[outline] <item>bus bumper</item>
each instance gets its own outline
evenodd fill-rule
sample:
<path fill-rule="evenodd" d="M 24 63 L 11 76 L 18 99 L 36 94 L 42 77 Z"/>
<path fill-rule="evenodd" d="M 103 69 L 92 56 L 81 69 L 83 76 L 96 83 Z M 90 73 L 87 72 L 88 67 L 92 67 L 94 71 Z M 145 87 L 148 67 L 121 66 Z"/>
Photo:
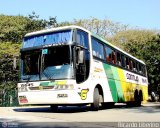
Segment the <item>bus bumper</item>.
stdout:
<path fill-rule="evenodd" d="M 51 91 L 40 91 L 34 92 L 36 91 L 32 92 L 19 92 L 18 95 L 19 104 L 21 105 L 28 104 L 59 104 L 57 105 L 64 104 L 79 104 L 88 103 L 87 98 L 87 93 L 84 95 L 83 93 L 83 97 L 81 93 L 75 90 L 57 90 L 53 91 L 53 90 Z"/>

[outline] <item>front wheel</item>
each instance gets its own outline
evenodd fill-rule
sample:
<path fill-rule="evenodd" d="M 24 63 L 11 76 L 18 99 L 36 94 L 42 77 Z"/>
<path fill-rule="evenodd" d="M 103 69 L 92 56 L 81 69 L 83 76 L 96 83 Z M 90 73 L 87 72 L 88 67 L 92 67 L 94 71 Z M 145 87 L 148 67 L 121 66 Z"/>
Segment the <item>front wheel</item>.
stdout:
<path fill-rule="evenodd" d="M 99 92 L 98 88 L 95 88 L 94 90 L 93 99 L 93 103 L 91 105 L 92 110 L 94 111 L 98 111 L 99 110 L 100 98 Z"/>

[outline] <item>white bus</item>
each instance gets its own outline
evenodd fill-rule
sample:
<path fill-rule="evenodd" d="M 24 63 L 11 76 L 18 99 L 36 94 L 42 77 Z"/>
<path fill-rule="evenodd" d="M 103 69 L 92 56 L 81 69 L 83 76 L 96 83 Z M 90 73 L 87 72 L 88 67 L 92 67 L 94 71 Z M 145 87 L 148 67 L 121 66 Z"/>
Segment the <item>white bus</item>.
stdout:
<path fill-rule="evenodd" d="M 120 49 L 94 34 L 87 30 L 81 27 L 75 26 L 64 26 L 66 27 L 61 27 L 43 30 L 26 34 L 24 38 L 23 45 L 21 49 L 21 56 L 20 81 L 18 84 L 18 97 L 20 105 L 29 104 L 42 104 L 51 105 L 51 109 L 56 110 L 58 106 L 65 105 L 76 105 L 91 104 L 92 110 L 98 110 L 100 105 L 105 106 L 120 102 L 125 103 L 133 103 L 137 105 L 141 105 L 141 101 L 146 101 L 148 98 L 148 83 L 145 63 Z"/>

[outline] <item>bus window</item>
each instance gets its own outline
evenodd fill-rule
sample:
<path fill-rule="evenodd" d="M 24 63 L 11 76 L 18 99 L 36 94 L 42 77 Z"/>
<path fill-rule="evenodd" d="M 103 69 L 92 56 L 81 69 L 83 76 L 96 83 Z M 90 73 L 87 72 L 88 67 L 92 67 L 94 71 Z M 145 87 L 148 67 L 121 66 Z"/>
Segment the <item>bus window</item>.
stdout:
<path fill-rule="evenodd" d="M 128 70 L 129 68 L 129 58 L 127 57 L 125 57 L 126 67 Z"/>
<path fill-rule="evenodd" d="M 92 39 L 92 45 L 93 51 L 93 55 L 101 59 L 104 59 L 104 50 L 102 49 L 104 49 L 102 44 L 97 41 L 98 40 Z"/>
<path fill-rule="evenodd" d="M 102 44 L 100 43 L 98 43 L 99 51 L 99 58 L 100 58 L 104 60 L 104 48 Z"/>
<path fill-rule="evenodd" d="M 110 48 L 106 46 L 105 45 L 106 57 L 106 61 L 110 63 L 112 63 L 112 53 L 114 51 Z"/>
<path fill-rule="evenodd" d="M 139 73 L 142 74 L 142 66 L 143 65 L 139 64 Z"/>
<path fill-rule="evenodd" d="M 77 30 L 77 43 L 78 43 L 83 46 L 87 48 L 89 48 L 88 41 L 88 34 L 87 33 L 80 30 Z"/>
<path fill-rule="evenodd" d="M 138 73 L 139 71 L 139 64 L 136 60 L 136 67 Z"/>
<path fill-rule="evenodd" d="M 137 72 L 137 67 L 135 61 L 133 61 L 133 71 Z"/>
<path fill-rule="evenodd" d="M 112 63 L 115 64 L 116 64 L 116 55 L 115 51 L 112 51 Z"/>
<path fill-rule="evenodd" d="M 145 67 L 146 66 L 142 65 L 142 74 L 145 75 L 146 75 Z"/>
<path fill-rule="evenodd" d="M 133 62 L 130 58 L 129 60 L 129 69 L 132 70 L 133 70 Z"/>
<path fill-rule="evenodd" d="M 122 66 L 121 61 L 122 63 L 121 56 L 121 55 L 118 51 L 117 53 L 117 65 Z"/>
<path fill-rule="evenodd" d="M 146 70 L 146 66 L 144 66 L 144 75 L 146 76 L 147 75 Z"/>
<path fill-rule="evenodd" d="M 125 58 L 123 54 L 121 56 L 121 61 L 122 67 L 126 68 L 125 67 L 126 65 L 125 61 Z"/>

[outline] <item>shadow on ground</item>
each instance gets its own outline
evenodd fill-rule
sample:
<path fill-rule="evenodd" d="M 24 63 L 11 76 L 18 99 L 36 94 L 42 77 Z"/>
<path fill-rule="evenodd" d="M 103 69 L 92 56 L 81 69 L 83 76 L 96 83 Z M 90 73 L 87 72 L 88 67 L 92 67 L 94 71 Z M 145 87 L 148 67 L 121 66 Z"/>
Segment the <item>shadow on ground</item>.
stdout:
<path fill-rule="evenodd" d="M 22 107 L 14 108 L 13 110 L 17 112 L 34 112 L 51 113 L 78 113 L 91 111 L 91 110 L 90 106 L 60 106 L 59 105 L 58 110 L 54 111 L 51 111 L 50 106 L 43 106 L 45 107 L 41 106 L 31 106 L 27 107 Z M 145 104 L 139 107 L 134 107 L 128 106 L 124 104 L 118 104 L 114 105 L 112 108 L 101 108 L 101 106 L 99 111 L 106 110 L 117 109 L 121 110 L 125 110 L 129 112 L 133 111 L 137 113 L 160 113 L 160 103 L 155 103 L 149 104 L 151 103 L 147 104 L 149 103 Z"/>

